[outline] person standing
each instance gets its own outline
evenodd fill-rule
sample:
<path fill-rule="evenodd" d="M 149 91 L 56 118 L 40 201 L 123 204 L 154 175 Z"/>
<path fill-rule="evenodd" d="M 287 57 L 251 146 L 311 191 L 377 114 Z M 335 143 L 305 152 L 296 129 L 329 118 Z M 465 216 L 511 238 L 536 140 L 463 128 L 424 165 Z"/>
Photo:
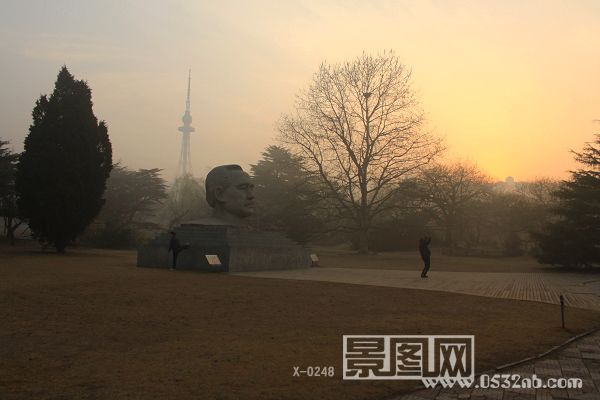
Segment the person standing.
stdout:
<path fill-rule="evenodd" d="M 186 245 L 182 246 L 181 246 L 177 238 L 176 237 L 176 233 L 173 231 L 171 231 L 171 237 L 169 245 L 169 252 L 173 251 L 172 265 L 171 269 L 176 269 L 176 266 L 177 258 L 180 252 L 190 247 Z"/>
<path fill-rule="evenodd" d="M 428 278 L 427 274 L 430 268 L 431 252 L 429 248 L 429 245 L 431 241 L 431 237 L 424 237 L 419 240 L 419 249 L 421 257 L 424 263 L 424 268 L 421 274 L 421 278 Z"/>

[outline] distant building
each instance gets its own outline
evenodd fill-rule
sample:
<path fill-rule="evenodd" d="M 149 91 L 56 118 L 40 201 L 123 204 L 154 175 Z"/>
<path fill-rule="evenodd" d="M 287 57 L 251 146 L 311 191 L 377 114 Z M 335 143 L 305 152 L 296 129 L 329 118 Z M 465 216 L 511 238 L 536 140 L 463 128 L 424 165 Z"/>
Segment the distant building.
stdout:
<path fill-rule="evenodd" d="M 506 177 L 505 181 L 501 181 L 494 184 L 494 190 L 498 192 L 507 193 L 511 193 L 516 191 L 517 187 L 518 184 L 512 176 L 507 176 L 509 177 Z"/>

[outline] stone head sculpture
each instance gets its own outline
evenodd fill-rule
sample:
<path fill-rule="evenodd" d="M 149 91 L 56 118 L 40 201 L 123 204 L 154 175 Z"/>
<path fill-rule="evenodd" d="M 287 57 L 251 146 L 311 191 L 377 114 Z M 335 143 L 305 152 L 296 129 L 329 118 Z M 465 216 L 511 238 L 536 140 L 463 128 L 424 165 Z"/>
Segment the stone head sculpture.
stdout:
<path fill-rule="evenodd" d="M 254 213 L 254 196 L 253 192 L 254 186 L 250 177 L 239 165 L 223 165 L 214 168 L 209 172 L 205 180 L 206 198 L 207 202 L 213 209 L 213 218 L 227 225 L 240 225 L 244 219 L 250 216 Z"/>

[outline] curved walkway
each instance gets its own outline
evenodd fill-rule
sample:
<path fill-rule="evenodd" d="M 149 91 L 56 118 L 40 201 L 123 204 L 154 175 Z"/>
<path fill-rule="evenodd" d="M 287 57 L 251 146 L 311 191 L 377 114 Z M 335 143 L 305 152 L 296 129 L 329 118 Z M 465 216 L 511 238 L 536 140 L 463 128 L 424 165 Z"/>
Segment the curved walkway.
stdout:
<path fill-rule="evenodd" d="M 296 270 L 265 271 L 241 273 L 235 275 L 269 278 L 322 281 L 379 286 L 441 291 L 500 298 L 524 300 L 556 304 L 560 302 L 559 297 L 563 295 L 567 306 L 600 311 L 600 276 L 572 273 L 543 272 L 537 273 L 460 272 L 430 271 L 428 279 L 421 279 L 418 271 L 365 269 L 351 268 L 329 268 L 317 267 L 308 269 Z"/>
<path fill-rule="evenodd" d="M 549 388 L 531 389 L 520 389 L 516 388 L 504 389 L 424 389 L 392 400 L 456 400 L 460 399 L 483 400 L 561 400 L 565 399 L 594 400 L 600 399 L 600 331 L 572 343 L 564 348 L 547 356 L 511 369 L 503 370 L 497 374 L 517 374 L 522 378 L 530 378 L 535 374 L 543 383 L 546 379 L 569 378 L 579 378 L 582 382 L 582 388 L 567 389 Z"/>

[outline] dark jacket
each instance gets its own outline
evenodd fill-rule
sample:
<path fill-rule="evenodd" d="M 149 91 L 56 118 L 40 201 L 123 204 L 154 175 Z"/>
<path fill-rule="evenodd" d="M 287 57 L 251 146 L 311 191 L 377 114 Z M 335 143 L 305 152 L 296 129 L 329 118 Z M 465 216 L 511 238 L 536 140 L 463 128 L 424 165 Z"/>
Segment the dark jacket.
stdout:
<path fill-rule="evenodd" d="M 176 237 L 172 237 L 170 241 L 169 248 L 169 252 L 172 251 L 175 253 L 180 251 L 181 247 L 181 246 L 177 238 Z"/>
<path fill-rule="evenodd" d="M 428 246 L 431 240 L 430 238 L 423 238 L 419 240 L 419 249 L 421 256 L 423 259 L 430 258 L 431 254 L 431 252 Z"/>

